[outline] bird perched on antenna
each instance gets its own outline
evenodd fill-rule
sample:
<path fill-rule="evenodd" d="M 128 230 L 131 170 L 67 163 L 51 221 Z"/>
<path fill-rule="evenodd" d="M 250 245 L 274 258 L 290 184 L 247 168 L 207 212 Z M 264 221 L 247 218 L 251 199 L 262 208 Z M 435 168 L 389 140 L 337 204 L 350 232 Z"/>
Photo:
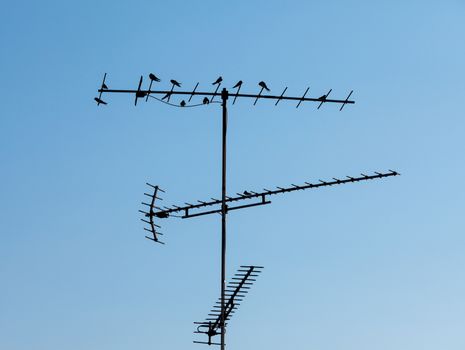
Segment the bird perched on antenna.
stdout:
<path fill-rule="evenodd" d="M 206 96 L 203 100 L 203 104 L 209 104 L 210 102 L 208 98 Z"/>
<path fill-rule="evenodd" d="M 149 74 L 150 84 L 148 90 L 150 93 L 152 85 L 154 81 L 156 82 L 160 82 L 161 80 L 152 73 Z M 148 101 L 149 93 L 147 93 L 146 99 L 146 103 Z"/>
<path fill-rule="evenodd" d="M 101 98 L 103 91 L 101 90 L 108 90 L 108 88 L 106 84 L 105 85 L 105 81 L 107 74 L 108 73 L 105 73 L 103 79 L 101 86 L 101 89 L 98 97 L 95 97 L 94 99 L 97 103 L 97 105 L 103 104 L 106 105 L 107 103 L 101 99 Z"/>
<path fill-rule="evenodd" d="M 264 81 L 260 81 L 258 84 L 261 88 L 261 89 L 255 100 L 254 105 L 256 104 L 262 93 L 265 88 L 266 91 L 270 91 L 270 89 L 269 89 Z"/>
<path fill-rule="evenodd" d="M 322 101 L 321 102 L 317 108 L 317 109 L 321 109 L 320 108 L 327 99 L 332 90 L 331 88 L 327 93 L 319 97 L 318 100 Z"/>
<path fill-rule="evenodd" d="M 223 80 L 221 76 L 219 77 L 218 77 L 216 81 L 212 83 L 212 85 L 216 85 L 221 83 Z"/>
<path fill-rule="evenodd" d="M 172 84 L 171 90 L 162 98 L 162 100 L 167 99 L 168 103 L 170 100 L 170 98 L 174 89 L 175 86 L 180 87 L 181 87 L 181 83 L 180 83 L 173 79 L 170 80 L 170 81 Z"/>
<path fill-rule="evenodd" d="M 185 107 L 186 105 L 186 103 L 183 99 L 180 104 L 181 107 Z"/>
<path fill-rule="evenodd" d="M 261 88 L 267 90 L 265 91 L 270 91 L 270 89 L 269 89 L 264 81 L 260 81 L 258 84 Z"/>
<path fill-rule="evenodd" d="M 216 94 L 217 93 L 222 81 L 223 80 L 221 76 L 219 76 L 216 81 L 212 83 L 212 85 L 216 85 L 216 87 L 215 91 L 210 100 L 210 102 L 213 102 L 214 99 Z"/>
<path fill-rule="evenodd" d="M 233 88 L 237 88 L 236 94 L 234 98 L 233 103 L 234 104 L 237 98 L 237 94 L 239 94 L 239 92 L 243 83 L 243 81 L 241 80 L 237 82 L 233 87 Z"/>
<path fill-rule="evenodd" d="M 232 88 L 240 88 L 243 83 L 243 81 L 241 80 L 237 82 Z"/>
<path fill-rule="evenodd" d="M 150 73 L 149 76 L 150 80 L 153 81 L 160 82 L 161 80 L 152 73 Z"/>
<path fill-rule="evenodd" d="M 97 97 L 95 97 L 94 100 L 96 101 L 98 105 L 103 104 L 103 105 L 107 105 L 107 103 L 99 98 Z"/>

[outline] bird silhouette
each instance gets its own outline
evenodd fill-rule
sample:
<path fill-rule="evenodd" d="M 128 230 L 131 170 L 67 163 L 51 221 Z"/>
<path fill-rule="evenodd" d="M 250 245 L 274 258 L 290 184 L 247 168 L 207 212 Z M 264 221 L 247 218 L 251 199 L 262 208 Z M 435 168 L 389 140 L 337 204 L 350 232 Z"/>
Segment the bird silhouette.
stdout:
<path fill-rule="evenodd" d="M 181 87 L 181 83 L 180 83 L 173 79 L 170 80 L 170 81 L 173 85 L 174 86 Z"/>
<path fill-rule="evenodd" d="M 150 84 L 148 90 L 151 91 L 151 88 L 154 81 L 156 82 L 160 82 L 161 80 L 152 73 L 150 73 L 149 76 L 150 80 Z M 149 95 L 150 94 L 147 94 L 146 101 L 148 101 Z"/>
<path fill-rule="evenodd" d="M 107 105 L 107 103 L 99 98 L 95 97 L 94 99 L 97 103 L 98 105 L 101 104 Z"/>
<path fill-rule="evenodd" d="M 108 89 L 107 85 L 104 83 L 102 83 L 102 89 Z"/>
<path fill-rule="evenodd" d="M 258 84 L 258 85 L 267 91 L 270 91 L 270 89 L 269 89 L 264 81 L 260 81 Z"/>
<path fill-rule="evenodd" d="M 203 104 L 209 104 L 210 102 L 208 98 L 206 96 L 203 100 Z"/>
<path fill-rule="evenodd" d="M 221 83 L 223 79 L 222 78 L 221 76 L 219 77 L 218 78 L 213 84 L 212 82 L 212 85 L 216 85 Z"/>
<path fill-rule="evenodd" d="M 152 73 L 151 74 L 150 72 L 149 77 L 152 81 L 160 82 L 161 80 Z"/>
<path fill-rule="evenodd" d="M 181 107 L 185 107 L 186 105 L 186 103 L 183 99 L 180 104 Z"/>
<path fill-rule="evenodd" d="M 317 109 L 321 109 L 320 108 L 323 104 L 324 103 L 326 102 L 328 97 L 332 90 L 331 88 L 327 93 L 319 97 L 319 98 L 317 99 L 321 101 L 318 107 L 317 108 Z"/>
<path fill-rule="evenodd" d="M 242 80 L 238 81 L 232 88 L 237 88 L 241 86 L 243 82 Z"/>
<path fill-rule="evenodd" d="M 251 195 L 251 193 L 247 191 L 244 191 L 243 194 L 247 196 L 250 195 Z"/>
<path fill-rule="evenodd" d="M 238 95 L 240 90 L 243 83 L 243 81 L 241 80 L 237 82 L 233 87 L 233 88 L 237 88 L 237 91 L 234 97 L 233 103 L 234 105 L 237 98 L 237 94 Z"/>

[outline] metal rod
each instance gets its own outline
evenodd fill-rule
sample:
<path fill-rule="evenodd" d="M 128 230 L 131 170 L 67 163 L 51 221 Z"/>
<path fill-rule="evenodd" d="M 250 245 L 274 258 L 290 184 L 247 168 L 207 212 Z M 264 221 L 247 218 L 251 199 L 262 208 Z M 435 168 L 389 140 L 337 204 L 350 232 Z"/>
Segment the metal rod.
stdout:
<path fill-rule="evenodd" d="M 269 204 L 272 202 L 270 201 L 265 201 L 243 205 L 232 207 L 227 206 L 227 212 L 234 210 L 241 209 Z M 182 219 L 185 219 L 195 217 L 212 214 L 217 213 L 222 213 L 221 209 L 217 210 L 214 210 L 191 214 L 190 213 L 185 215 L 181 216 Z"/>
<path fill-rule="evenodd" d="M 221 93 L 222 103 L 222 213 L 221 218 L 222 216 L 221 259 L 221 350 L 225 350 L 225 322 L 226 318 L 225 301 L 226 271 L 226 217 L 227 213 L 226 198 L 226 163 L 227 129 L 227 108 L 228 92 L 224 87 Z"/>

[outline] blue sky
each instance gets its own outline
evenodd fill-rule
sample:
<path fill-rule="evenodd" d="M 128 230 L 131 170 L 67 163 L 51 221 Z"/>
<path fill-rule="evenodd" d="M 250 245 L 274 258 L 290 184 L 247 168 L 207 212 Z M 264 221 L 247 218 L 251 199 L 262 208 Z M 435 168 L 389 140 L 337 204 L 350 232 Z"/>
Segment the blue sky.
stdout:
<path fill-rule="evenodd" d="M 270 206 L 231 213 L 228 220 L 228 274 L 241 264 L 259 264 L 266 268 L 228 327 L 228 349 L 277 349 L 299 347 L 318 350 L 457 349 L 465 348 L 465 264 L 463 156 L 464 145 L 465 5 L 462 1 L 323 1 L 153 2 L 73 1 L 6 2 L 0 15 L 2 63 L 0 138 L 0 281 L 0 349 L 178 349 L 195 348 L 192 322 L 202 320 L 219 293 L 219 216 L 163 222 L 166 246 L 155 245 L 145 239 L 138 213 L 147 180 L 166 189 L 165 201 L 171 205 L 220 195 L 220 105 L 187 109 L 173 108 L 153 101 L 134 107 L 132 96 L 105 96 L 109 105 L 97 107 L 93 100 L 105 71 L 110 88 L 136 88 L 140 74 L 157 73 L 164 88 L 172 77 L 190 88 L 198 81 L 205 89 L 221 74 L 227 87 L 243 79 L 243 91 L 258 92 L 257 81 L 264 80 L 275 94 L 288 85 L 288 93 L 300 95 L 310 86 L 310 96 L 319 96 L 332 87 L 332 97 L 344 98 L 353 88 L 355 104 L 339 112 L 337 106 L 304 104 L 296 111 L 294 104 L 240 101 L 230 109 L 228 180 L 229 193 L 375 171 L 398 170 L 402 177 L 274 197 Z"/>

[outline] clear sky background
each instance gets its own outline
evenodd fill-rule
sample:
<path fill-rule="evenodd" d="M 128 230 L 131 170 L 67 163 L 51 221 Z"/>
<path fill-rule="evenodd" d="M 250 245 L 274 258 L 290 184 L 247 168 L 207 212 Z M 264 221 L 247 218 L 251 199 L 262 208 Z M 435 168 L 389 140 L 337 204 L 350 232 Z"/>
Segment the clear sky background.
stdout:
<path fill-rule="evenodd" d="M 227 335 L 228 349 L 392 350 L 465 349 L 465 262 L 464 185 L 465 3 L 461 0 L 435 1 L 136 1 L 5 1 L 0 14 L 1 56 L 0 123 L 0 348 L 7 350 L 56 350 L 199 349 L 206 346 L 192 344 L 193 321 L 201 321 L 219 294 L 220 216 L 163 222 L 165 247 L 146 240 L 138 212 L 147 180 L 166 189 L 165 204 L 177 204 L 220 195 L 220 105 L 186 109 L 174 108 L 154 101 L 133 106 L 133 96 L 104 96 L 109 105 L 97 107 L 93 99 L 106 71 L 109 88 L 136 88 L 140 74 L 156 73 L 162 80 L 159 87 L 169 87 L 168 80 L 174 78 L 190 89 L 198 80 L 205 90 L 221 74 L 229 88 L 241 78 L 244 92 L 258 93 L 257 81 L 264 80 L 276 95 L 287 85 L 289 94 L 301 95 L 309 85 L 311 96 L 320 96 L 332 87 L 332 97 L 344 98 L 352 88 L 356 103 L 339 112 L 337 106 L 327 104 L 317 112 L 315 104 L 283 103 L 239 101 L 230 109 L 228 183 L 229 193 L 393 169 L 400 171 L 401 177 L 277 196 L 271 205 L 230 213 L 228 227 L 228 275 L 241 264 L 265 265 L 264 271 L 230 323 Z"/>

